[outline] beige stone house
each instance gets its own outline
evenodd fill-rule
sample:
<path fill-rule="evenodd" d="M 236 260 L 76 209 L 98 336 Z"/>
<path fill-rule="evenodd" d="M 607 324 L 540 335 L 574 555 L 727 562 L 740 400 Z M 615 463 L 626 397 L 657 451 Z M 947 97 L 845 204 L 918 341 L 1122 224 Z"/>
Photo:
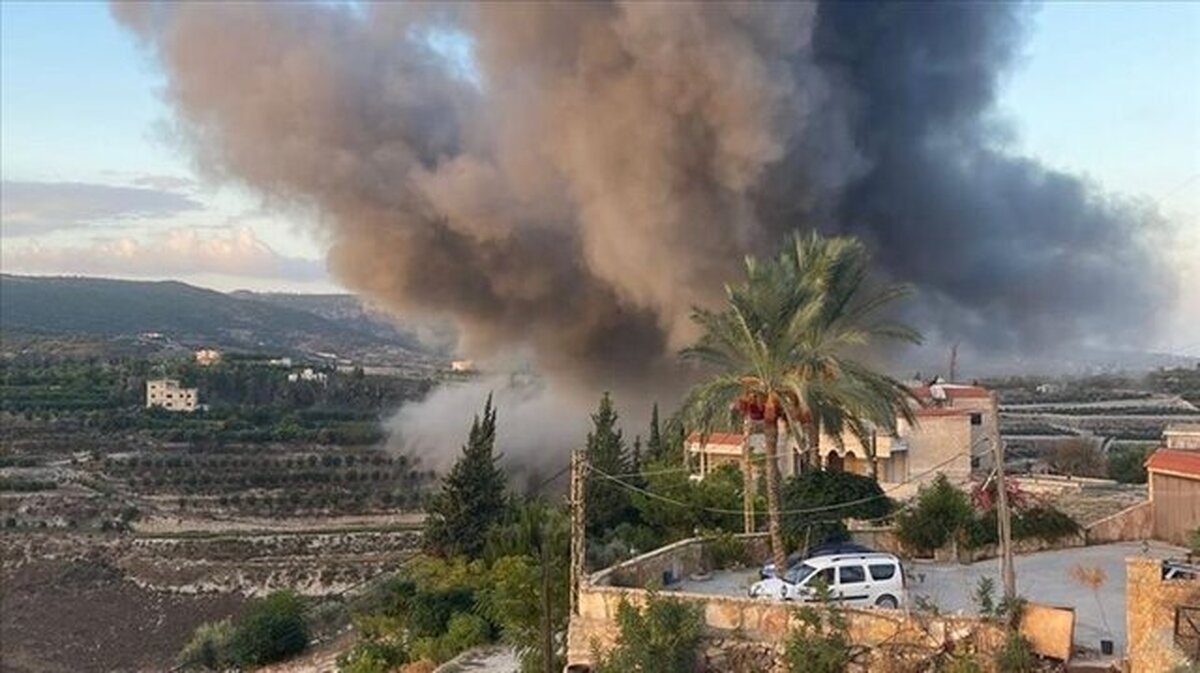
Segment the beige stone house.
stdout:
<path fill-rule="evenodd" d="M 879 433 L 872 437 L 879 481 L 884 484 L 925 481 L 942 472 L 958 483 L 969 479 L 973 466 L 987 465 L 993 442 L 999 441 L 998 408 L 995 396 L 982 387 L 936 383 L 912 388 L 921 406 L 915 410 L 916 424 L 910 424 L 899 418 L 896 436 Z M 741 464 L 744 436 L 740 433 L 712 433 L 706 438 L 692 432 L 685 446 L 698 477 L 702 477 L 723 464 Z M 840 443 L 823 432 L 819 444 L 822 464 L 826 469 L 841 470 L 864 475 L 870 472 L 868 460 L 871 453 L 856 437 L 846 434 Z M 800 450 L 781 424 L 780 469 L 784 477 L 796 474 L 800 466 Z M 764 438 L 760 434 L 749 437 L 752 452 L 761 453 Z"/>
<path fill-rule="evenodd" d="M 179 381 L 174 379 L 158 379 L 146 381 L 146 408 L 159 407 L 172 411 L 192 412 L 198 408 L 198 388 L 182 388 Z"/>

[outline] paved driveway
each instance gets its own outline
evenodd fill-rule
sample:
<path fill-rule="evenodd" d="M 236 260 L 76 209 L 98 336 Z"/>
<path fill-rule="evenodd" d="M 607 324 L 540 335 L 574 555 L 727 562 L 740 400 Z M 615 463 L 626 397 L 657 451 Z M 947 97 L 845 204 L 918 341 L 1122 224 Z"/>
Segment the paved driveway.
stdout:
<path fill-rule="evenodd" d="M 1093 650 L 1099 649 L 1099 642 L 1103 637 L 1114 640 L 1116 652 L 1123 651 L 1125 644 L 1125 560 L 1130 557 L 1147 556 L 1160 559 L 1184 554 L 1186 550 L 1158 543 L 1119 543 L 1114 544 L 1053 551 L 1015 557 L 1015 566 L 1018 594 L 1031 601 L 1058 606 L 1074 607 L 1076 611 L 1075 643 Z M 924 597 L 944 612 L 961 611 L 974 614 L 976 608 L 972 597 L 981 577 L 990 576 L 995 582 L 997 596 L 1001 590 L 998 558 L 969 565 L 910 562 L 905 565 L 915 580 L 910 586 L 910 593 Z M 1076 565 L 1101 568 L 1107 576 L 1106 582 L 1095 592 L 1073 579 L 1069 570 Z"/>

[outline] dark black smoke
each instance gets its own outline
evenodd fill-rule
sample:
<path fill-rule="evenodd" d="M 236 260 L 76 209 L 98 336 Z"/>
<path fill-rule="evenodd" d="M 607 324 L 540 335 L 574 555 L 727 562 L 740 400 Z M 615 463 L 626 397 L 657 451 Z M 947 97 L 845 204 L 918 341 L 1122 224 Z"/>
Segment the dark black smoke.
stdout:
<path fill-rule="evenodd" d="M 1152 326 L 1174 287 L 1154 248 L 1153 233 L 1162 226 L 1156 214 L 1101 193 L 1081 180 L 1005 152 L 1006 130 L 993 111 L 999 83 L 1019 49 L 1029 7 L 1011 3 L 540 3 L 370 4 L 350 8 L 311 3 L 198 3 L 117 5 L 116 15 L 145 41 L 168 74 L 166 94 L 201 167 L 218 178 L 241 181 L 277 200 L 314 209 L 330 250 L 331 266 L 343 282 L 397 312 L 438 314 L 459 324 L 465 354 L 480 360 L 524 349 L 547 373 L 592 389 L 661 390 L 677 377 L 663 364 L 695 336 L 687 316 L 692 305 L 720 302 L 722 284 L 736 275 L 743 254 L 767 252 L 788 230 L 811 227 L 856 233 L 871 242 L 883 275 L 918 285 L 917 326 L 935 338 L 966 340 L 981 348 L 1022 350 L 1135 339 Z M 431 34 L 462 36 L 472 41 L 478 84 L 429 46 Z"/>
<path fill-rule="evenodd" d="M 1173 278 L 1155 247 L 1155 235 L 1165 228 L 1156 211 L 1099 192 L 1079 178 L 1004 152 L 1007 132 L 992 114 L 1001 79 L 1020 47 L 1029 7 L 1015 3 L 827 3 L 821 4 L 815 32 L 815 58 L 822 69 L 843 86 L 850 101 L 854 145 L 871 168 L 844 191 L 836 212 L 839 228 L 871 239 L 878 258 L 892 276 L 914 282 L 922 290 L 922 317 L 938 327 L 947 339 L 967 339 L 980 348 L 1032 352 L 1089 344 L 1142 341 L 1174 294 Z M 1070 82 L 1063 82 L 1063 95 L 1068 95 Z"/>

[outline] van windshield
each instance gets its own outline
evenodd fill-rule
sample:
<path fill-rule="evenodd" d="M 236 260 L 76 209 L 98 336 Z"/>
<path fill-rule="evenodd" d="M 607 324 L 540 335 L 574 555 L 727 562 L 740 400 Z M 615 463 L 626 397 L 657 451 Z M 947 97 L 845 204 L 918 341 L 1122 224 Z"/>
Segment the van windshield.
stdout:
<path fill-rule="evenodd" d="M 784 579 L 788 582 L 794 584 L 800 584 L 816 571 L 816 568 L 806 563 L 803 563 L 787 571 Z"/>

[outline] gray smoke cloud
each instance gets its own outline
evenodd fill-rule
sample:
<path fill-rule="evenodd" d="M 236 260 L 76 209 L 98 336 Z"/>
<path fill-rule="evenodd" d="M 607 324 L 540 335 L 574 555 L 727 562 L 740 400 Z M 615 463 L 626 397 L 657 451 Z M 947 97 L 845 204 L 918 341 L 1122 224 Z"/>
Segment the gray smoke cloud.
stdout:
<path fill-rule="evenodd" d="M 167 74 L 165 94 L 198 165 L 212 177 L 238 181 L 276 200 L 314 210 L 329 247 L 330 266 L 343 282 L 393 312 L 453 319 L 469 357 L 525 348 L 548 375 L 591 389 L 669 389 L 679 374 L 670 364 L 676 349 L 694 337 L 687 316 L 691 307 L 720 301 L 722 283 L 736 276 L 743 254 L 765 252 L 789 230 L 808 227 L 856 233 L 872 243 L 883 275 L 916 283 L 921 295 L 915 315 L 924 331 L 988 348 L 1036 348 L 1088 340 L 1128 339 L 1144 332 L 1173 294 L 1171 277 L 1157 261 L 1152 234 L 1163 226 L 1155 212 L 1098 192 L 1080 179 L 1009 154 L 993 109 L 999 80 L 1019 47 L 1027 7 L 1010 3 L 537 3 L 463 5 L 271 3 L 117 4 L 113 12 L 146 43 Z M 465 59 L 447 56 L 446 43 L 464 46 Z"/>

